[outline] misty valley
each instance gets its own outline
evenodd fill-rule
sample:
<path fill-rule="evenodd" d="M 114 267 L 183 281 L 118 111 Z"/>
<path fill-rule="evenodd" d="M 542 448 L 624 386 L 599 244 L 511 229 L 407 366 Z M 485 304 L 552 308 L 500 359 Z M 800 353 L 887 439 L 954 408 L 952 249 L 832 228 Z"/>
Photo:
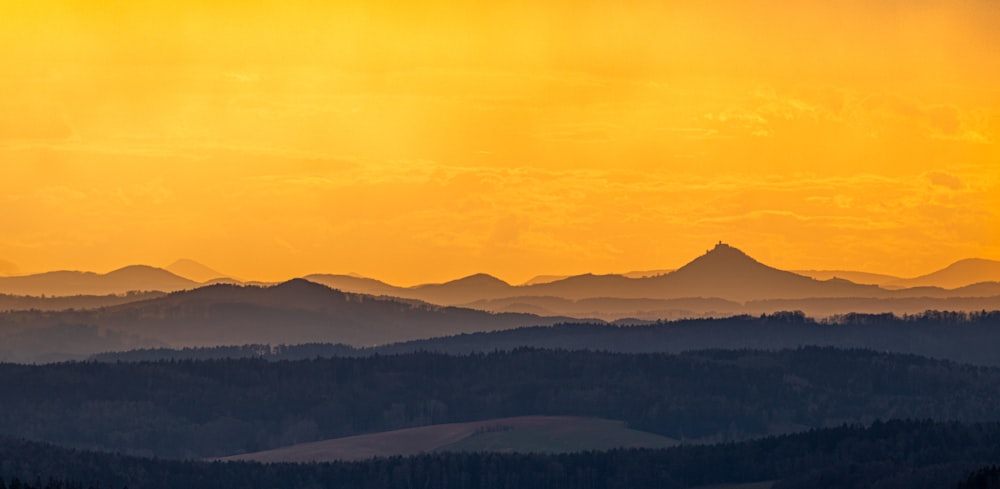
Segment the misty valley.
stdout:
<path fill-rule="evenodd" d="M 1000 268 L 988 261 L 964 262 L 925 277 L 874 284 L 775 269 L 721 243 L 679 269 L 648 274 L 559 276 L 515 286 L 483 274 L 440 284 L 401 287 L 357 276 L 312 275 L 280 283 L 247 282 L 226 278 L 197 281 L 161 268 L 134 266 L 104 275 L 69 272 L 0 278 L 0 487 L 25 489 L 411 487 L 510 488 L 632 488 L 997 487 L 1000 446 Z"/>

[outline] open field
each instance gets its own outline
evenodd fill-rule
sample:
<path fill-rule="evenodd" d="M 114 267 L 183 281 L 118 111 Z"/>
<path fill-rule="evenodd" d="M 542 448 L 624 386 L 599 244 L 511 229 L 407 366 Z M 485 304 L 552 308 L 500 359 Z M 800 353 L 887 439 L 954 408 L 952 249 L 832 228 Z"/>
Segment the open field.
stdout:
<path fill-rule="evenodd" d="M 531 417 L 522 419 L 514 418 L 519 423 L 509 423 L 505 420 L 496 420 L 495 424 L 488 424 L 474 434 L 456 442 L 436 449 L 440 451 L 494 451 L 560 453 L 587 450 L 604 450 L 625 447 L 663 448 L 679 444 L 676 440 L 651 433 L 627 428 L 622 421 L 592 418 Z"/>
<path fill-rule="evenodd" d="M 607 449 L 621 447 L 666 447 L 678 444 L 674 439 L 626 428 L 623 422 L 596 418 L 561 416 L 523 416 L 462 423 L 444 424 L 332 439 L 289 446 L 276 449 L 227 457 L 221 460 L 250 460 L 264 462 L 317 462 L 341 460 L 362 460 L 378 456 L 409 455 L 433 451 L 501 451 L 524 452 L 564 452 Z"/>

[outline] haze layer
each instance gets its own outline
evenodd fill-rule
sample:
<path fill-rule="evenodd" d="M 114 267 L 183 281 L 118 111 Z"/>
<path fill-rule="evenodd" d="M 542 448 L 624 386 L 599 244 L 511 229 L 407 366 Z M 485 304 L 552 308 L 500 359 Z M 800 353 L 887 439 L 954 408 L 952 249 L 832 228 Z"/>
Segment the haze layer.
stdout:
<path fill-rule="evenodd" d="M 208 2 L 3 2 L 0 17 L 0 275 L 58 269 L 108 270 L 130 263 L 165 264 L 187 256 L 242 276 L 276 280 L 318 271 L 356 272 L 400 283 L 428 282 L 484 271 L 517 283 L 539 273 L 567 274 L 675 267 L 716 239 L 737 243 L 750 254 L 781 268 L 858 269 L 910 277 L 969 256 L 1000 257 L 1000 177 L 996 122 L 1000 106 L 1000 6 L 990 1 L 715 2 L 702 6 L 673 2 L 503 2 Z"/>

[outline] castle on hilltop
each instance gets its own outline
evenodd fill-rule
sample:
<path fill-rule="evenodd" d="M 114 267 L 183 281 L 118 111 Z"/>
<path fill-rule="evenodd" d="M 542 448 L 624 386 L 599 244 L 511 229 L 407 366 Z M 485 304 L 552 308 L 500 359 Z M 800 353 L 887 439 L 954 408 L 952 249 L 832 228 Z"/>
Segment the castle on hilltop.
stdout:
<path fill-rule="evenodd" d="M 726 250 L 731 249 L 733 248 L 729 245 L 720 240 L 715 246 L 712 250 L 706 250 L 706 254 L 710 253 L 711 251 L 720 250 Z"/>

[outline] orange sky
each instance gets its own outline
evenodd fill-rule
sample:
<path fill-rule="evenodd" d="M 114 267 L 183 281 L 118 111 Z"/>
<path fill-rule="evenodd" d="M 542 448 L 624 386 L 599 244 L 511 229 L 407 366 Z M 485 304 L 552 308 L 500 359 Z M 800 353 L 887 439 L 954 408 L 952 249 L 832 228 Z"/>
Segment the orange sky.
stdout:
<path fill-rule="evenodd" d="M 293 2 L 110 1 L 0 2 L 0 275 L 57 269 L 109 270 L 135 262 L 163 266 L 183 256 L 244 278 L 276 280 L 312 272 L 359 273 L 402 284 L 444 280 L 483 271 L 517 283 L 537 274 L 603 273 L 678 267 L 722 239 L 780 268 L 844 268 L 913 276 L 966 257 L 1000 258 L 1000 3 L 990 0 L 627 2 Z"/>

